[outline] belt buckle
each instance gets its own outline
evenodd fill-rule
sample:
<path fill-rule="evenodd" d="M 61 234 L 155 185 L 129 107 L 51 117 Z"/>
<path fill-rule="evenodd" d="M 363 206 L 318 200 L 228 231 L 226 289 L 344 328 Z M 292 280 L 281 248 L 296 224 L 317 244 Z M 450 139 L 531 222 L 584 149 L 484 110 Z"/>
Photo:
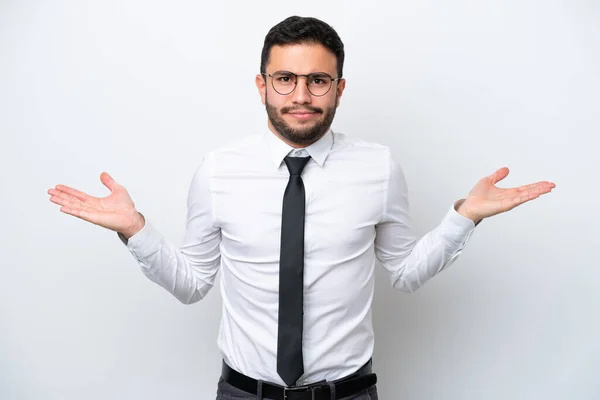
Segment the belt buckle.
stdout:
<path fill-rule="evenodd" d="M 288 387 L 284 387 L 283 390 L 283 400 L 288 400 L 288 392 L 306 392 L 310 391 L 311 393 L 311 400 L 315 400 L 315 390 L 318 386 L 308 385 L 304 385 L 302 386 Z"/>

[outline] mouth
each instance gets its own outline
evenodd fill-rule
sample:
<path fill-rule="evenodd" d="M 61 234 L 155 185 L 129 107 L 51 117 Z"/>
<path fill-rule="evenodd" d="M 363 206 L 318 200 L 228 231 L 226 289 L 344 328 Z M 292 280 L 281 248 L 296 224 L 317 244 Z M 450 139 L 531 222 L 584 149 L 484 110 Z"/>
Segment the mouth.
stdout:
<path fill-rule="evenodd" d="M 299 120 L 306 120 L 311 119 L 315 117 L 320 114 L 318 112 L 302 111 L 295 111 L 291 112 L 285 113 Z"/>

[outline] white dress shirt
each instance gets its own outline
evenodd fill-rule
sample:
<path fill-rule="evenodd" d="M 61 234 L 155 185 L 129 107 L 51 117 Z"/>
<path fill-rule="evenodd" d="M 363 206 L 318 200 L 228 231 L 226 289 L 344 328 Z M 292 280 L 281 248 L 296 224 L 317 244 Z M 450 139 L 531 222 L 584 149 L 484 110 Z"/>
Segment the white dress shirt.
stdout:
<path fill-rule="evenodd" d="M 213 151 L 204 156 L 192 179 L 187 200 L 188 211 L 186 232 L 183 244 L 178 248 L 162 236 L 147 219 L 144 227 L 127 241 L 122 238 L 148 278 L 165 288 L 184 304 L 201 300 L 213 286 L 217 272 L 221 269 L 222 314 L 218 338 L 218 345 L 224 360 L 232 368 L 250 377 L 285 385 L 277 373 L 276 362 L 278 323 L 278 281 L 283 193 L 290 177 L 283 159 L 286 155 L 311 156 L 302 174 L 306 194 L 304 288 L 304 326 L 303 337 L 304 373 L 297 383 L 304 384 L 324 379 L 333 380 L 353 373 L 371 358 L 374 344 L 371 310 L 374 288 L 374 268 L 377 259 L 389 273 L 391 284 L 400 291 L 413 292 L 458 257 L 474 230 L 474 222 L 456 212 L 453 204 L 438 226 L 420 239 L 416 237 L 410 220 L 406 181 L 400 166 L 393 160 L 388 147 L 330 131 L 318 141 L 302 150 L 295 150 L 269 131 L 250 137 L 231 146 Z"/>

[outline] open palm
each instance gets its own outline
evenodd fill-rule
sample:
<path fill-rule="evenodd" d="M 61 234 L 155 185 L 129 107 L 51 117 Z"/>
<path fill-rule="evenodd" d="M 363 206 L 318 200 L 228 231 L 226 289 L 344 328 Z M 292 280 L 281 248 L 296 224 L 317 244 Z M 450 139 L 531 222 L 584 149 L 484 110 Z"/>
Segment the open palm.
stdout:
<path fill-rule="evenodd" d="M 524 203 L 550 192 L 556 186 L 553 182 L 543 181 L 514 188 L 505 189 L 496 187 L 495 184 L 505 178 L 509 173 L 509 168 L 503 167 L 498 170 L 494 173 L 481 179 L 473 188 L 464 202 L 461 207 L 466 215 L 475 221 L 508 211 Z"/>
<path fill-rule="evenodd" d="M 54 188 L 49 189 L 48 193 L 52 202 L 61 205 L 60 211 L 114 231 L 123 233 L 128 238 L 141 228 L 143 218 L 136 210 L 133 202 L 126 189 L 114 181 L 112 177 L 107 173 L 103 172 L 100 177 L 101 182 L 111 191 L 111 194 L 103 198 L 94 197 L 73 188 L 63 185 L 58 185 Z"/>

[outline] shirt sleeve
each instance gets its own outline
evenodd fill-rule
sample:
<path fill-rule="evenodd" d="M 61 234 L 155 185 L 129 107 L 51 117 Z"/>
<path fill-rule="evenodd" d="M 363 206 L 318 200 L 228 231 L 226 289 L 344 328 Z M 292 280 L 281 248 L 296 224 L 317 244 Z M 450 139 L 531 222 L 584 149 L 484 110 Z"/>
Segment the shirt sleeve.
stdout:
<path fill-rule="evenodd" d="M 151 280 L 164 288 L 185 304 L 197 302 L 204 297 L 214 284 L 220 263 L 220 252 L 221 230 L 214 224 L 212 202 L 212 197 L 210 193 L 209 163 L 208 158 L 204 158 L 193 176 L 189 189 L 187 203 L 187 214 L 186 231 L 183 243 L 180 247 L 176 247 L 162 236 L 147 218 L 144 227 L 138 232 L 127 240 L 119 233 L 119 237 L 126 246 L 141 267 L 142 272 Z"/>
<path fill-rule="evenodd" d="M 389 171 L 386 190 L 383 201 L 383 211 L 380 221 L 376 226 L 375 251 L 378 259 L 389 274 L 392 286 L 404 292 L 413 292 L 435 275 L 452 264 L 463 250 L 474 230 L 475 226 L 474 222 L 458 213 L 454 208 L 458 201 L 451 206 L 438 226 L 418 240 L 410 220 L 407 183 L 401 168 L 389 154 L 387 167 Z"/>

